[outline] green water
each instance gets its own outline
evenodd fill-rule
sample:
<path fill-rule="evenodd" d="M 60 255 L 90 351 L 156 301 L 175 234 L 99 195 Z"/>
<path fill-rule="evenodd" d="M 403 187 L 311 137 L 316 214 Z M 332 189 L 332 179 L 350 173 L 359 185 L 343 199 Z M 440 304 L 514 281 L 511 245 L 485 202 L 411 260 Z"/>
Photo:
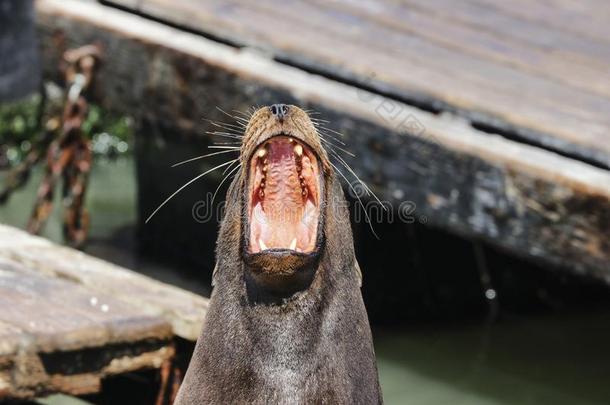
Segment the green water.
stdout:
<path fill-rule="evenodd" d="M 610 309 L 597 311 L 575 311 L 549 316 L 509 317 L 498 323 L 458 324 L 435 323 L 399 329 L 374 329 L 375 344 L 382 387 L 386 404 L 610 404 Z M 134 256 L 133 226 L 136 218 L 134 164 L 129 158 L 111 162 L 97 162 L 94 168 L 86 204 L 92 213 L 91 240 L 87 248 L 88 252 L 168 282 L 205 293 L 205 286 L 195 280 L 187 279 L 168 268 Z M 0 222 L 22 227 L 27 221 L 40 175 L 37 171 L 26 188 L 16 193 L 6 206 L 0 206 Z M 61 242 L 60 201 L 44 232 L 44 236 Z M 71 400 L 61 396 L 56 396 L 45 402 L 51 404 L 69 404 Z"/>
<path fill-rule="evenodd" d="M 374 333 L 380 375 L 386 403 L 401 404 L 610 404 L 610 388 L 608 384 L 610 373 L 610 352 L 608 345 L 610 334 L 610 314 L 606 313 L 574 314 L 552 317 L 508 320 L 492 326 L 478 325 L 465 325 L 455 326 L 437 325 L 421 327 L 400 333 Z"/>

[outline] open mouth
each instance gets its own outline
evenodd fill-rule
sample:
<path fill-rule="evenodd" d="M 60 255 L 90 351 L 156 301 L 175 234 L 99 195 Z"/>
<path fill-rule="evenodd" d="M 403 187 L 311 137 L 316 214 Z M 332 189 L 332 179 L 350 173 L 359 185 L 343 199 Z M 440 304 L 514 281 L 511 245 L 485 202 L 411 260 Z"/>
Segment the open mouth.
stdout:
<path fill-rule="evenodd" d="M 292 137 L 281 135 L 271 138 L 257 147 L 251 159 L 249 169 L 249 204 L 248 208 L 249 230 L 249 253 L 258 253 L 270 250 L 290 250 L 301 253 L 311 253 L 316 249 L 316 245 L 320 212 L 320 183 L 318 159 L 309 146 Z"/>

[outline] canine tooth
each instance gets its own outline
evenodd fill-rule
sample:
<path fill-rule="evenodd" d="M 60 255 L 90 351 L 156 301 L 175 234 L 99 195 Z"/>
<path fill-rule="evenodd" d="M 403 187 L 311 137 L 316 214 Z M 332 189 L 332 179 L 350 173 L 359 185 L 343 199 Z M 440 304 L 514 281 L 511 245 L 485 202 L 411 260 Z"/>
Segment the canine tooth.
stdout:
<path fill-rule="evenodd" d="M 262 238 L 259 238 L 259 246 L 262 252 L 262 250 L 267 250 L 268 248 L 263 241 Z"/>
<path fill-rule="evenodd" d="M 297 249 L 296 248 L 297 242 L 297 238 L 294 238 L 291 243 L 290 245 L 290 249 L 293 250 Z"/>
<path fill-rule="evenodd" d="M 258 150 L 257 155 L 259 158 L 263 158 L 266 154 L 266 150 L 261 148 L 261 149 Z"/>
<path fill-rule="evenodd" d="M 294 146 L 294 152 L 295 152 L 297 156 L 302 156 L 303 152 L 303 148 L 302 145 L 298 144 Z"/>
<path fill-rule="evenodd" d="M 259 197 L 262 198 L 264 197 L 264 191 L 265 190 L 261 189 L 259 191 Z"/>

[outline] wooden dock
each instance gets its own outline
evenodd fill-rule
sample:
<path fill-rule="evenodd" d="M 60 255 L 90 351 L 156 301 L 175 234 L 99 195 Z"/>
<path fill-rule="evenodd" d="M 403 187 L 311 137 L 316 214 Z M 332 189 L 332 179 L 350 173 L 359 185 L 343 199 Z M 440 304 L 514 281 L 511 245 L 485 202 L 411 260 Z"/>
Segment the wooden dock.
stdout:
<path fill-rule="evenodd" d="M 0 340 L 0 402 L 7 399 L 26 399 L 58 392 L 73 395 L 91 394 L 99 391 L 104 378 L 144 369 L 159 369 L 165 362 L 172 361 L 175 354 L 174 336 L 194 342 L 199 334 L 208 303 L 207 299 L 164 284 L 74 250 L 56 245 L 46 240 L 0 224 Z"/>
<path fill-rule="evenodd" d="M 551 0 L 543 4 L 522 0 L 507 2 L 488 0 L 410 0 L 402 1 L 378 0 L 286 1 L 280 5 L 271 0 L 194 1 L 190 0 L 110 0 L 115 3 L 147 16 L 209 34 L 241 47 L 247 46 L 264 50 L 278 61 L 304 67 L 336 79 L 363 85 L 372 90 L 435 111 L 450 111 L 487 130 L 509 132 L 515 137 L 610 168 L 610 26 L 610 6 L 603 0 L 581 2 L 566 0 Z"/>
<path fill-rule="evenodd" d="M 291 1 L 280 4 L 269 1 L 112 0 L 102 4 L 71 0 L 39 0 L 37 4 L 47 77 L 57 77 L 56 65 L 63 47 L 101 41 L 109 55 L 101 72 L 98 101 L 106 107 L 134 115 L 143 145 L 175 133 L 183 141 L 206 139 L 202 118 L 227 121 L 216 108 L 246 110 L 252 106 L 282 101 L 295 103 L 321 112 L 331 128 L 343 133 L 349 149 L 359 157 L 347 159 L 359 176 L 383 199 L 396 206 L 407 200 L 416 205 L 416 218 L 426 218 L 429 225 L 485 241 L 517 255 L 610 282 L 610 44 L 609 5 L 600 0 L 580 1 L 550 0 L 543 5 L 524 1 L 467 0 L 459 3 L 446 0 L 370 1 Z M 141 194 L 165 196 L 176 188 L 158 182 L 167 171 L 141 171 Z M 189 211 L 194 200 L 173 206 L 173 213 Z M 143 213 L 151 212 L 156 201 L 142 200 Z M 172 234 L 171 230 L 152 223 L 158 234 Z"/>

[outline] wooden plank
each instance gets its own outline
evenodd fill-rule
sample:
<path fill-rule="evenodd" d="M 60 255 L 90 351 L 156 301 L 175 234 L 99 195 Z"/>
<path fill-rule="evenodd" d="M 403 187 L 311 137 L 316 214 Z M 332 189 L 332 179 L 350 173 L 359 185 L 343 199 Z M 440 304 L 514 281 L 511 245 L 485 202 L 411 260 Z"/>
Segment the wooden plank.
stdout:
<path fill-rule="evenodd" d="M 180 135 L 181 140 L 196 139 L 205 140 L 202 118 L 227 120 L 216 108 L 246 110 L 253 105 L 262 105 L 280 101 L 294 103 L 320 111 L 323 117 L 331 120 L 333 128 L 345 133 L 348 147 L 361 158 L 349 160 L 359 176 L 369 183 L 380 196 L 397 206 L 406 199 L 417 206 L 417 213 L 429 219 L 429 223 L 467 236 L 481 238 L 519 255 L 610 281 L 610 248 L 607 236 L 610 229 L 610 172 L 540 149 L 476 130 L 462 118 L 445 114 L 435 115 L 402 103 L 281 64 L 247 49 L 239 50 L 130 14 L 98 5 L 75 2 L 46 0 L 38 4 L 45 63 L 48 75 L 53 76 L 61 50 L 55 39 L 60 32 L 67 46 L 81 45 L 95 39 L 103 43 L 109 56 L 100 72 L 98 101 L 107 107 L 133 114 L 139 124 L 141 150 L 158 150 L 157 166 L 140 170 L 140 195 L 165 196 L 176 187 L 159 181 L 162 176 L 168 177 L 168 150 L 159 148 L 171 134 Z M 171 215 L 183 214 L 190 217 L 193 202 L 176 199 L 167 207 Z M 148 198 L 140 198 L 143 217 L 152 210 L 156 202 Z M 216 224 L 208 224 L 208 233 L 215 234 Z M 154 224 L 148 224 L 147 232 L 159 231 Z"/>
<path fill-rule="evenodd" d="M 40 238 L 28 235 L 21 231 L 0 224 L 0 399 L 30 398 L 55 392 L 77 395 L 99 392 L 102 378 L 145 368 L 157 368 L 175 354 L 171 341 L 173 334 L 171 325 L 163 318 L 151 315 L 130 303 L 103 292 L 90 288 L 76 278 L 54 272 L 55 266 L 48 251 L 58 247 Z M 44 253 L 40 261 L 23 260 L 22 251 L 30 249 Z M 64 261 L 72 259 L 63 255 Z"/>
<path fill-rule="evenodd" d="M 12 372 L 15 362 L 15 358 L 18 353 L 20 345 L 19 344 L 23 336 L 23 331 L 13 325 L 11 325 L 0 320 L 0 398 L 7 397 L 12 390 Z"/>
<path fill-rule="evenodd" d="M 538 47 L 546 51 L 561 52 L 568 52 L 572 54 L 581 55 L 584 59 L 583 63 L 594 63 L 607 62 L 610 57 L 606 44 L 599 41 L 593 41 L 588 38 L 583 38 L 576 35 L 541 24 L 537 24 L 510 14 L 496 12 L 488 7 L 482 7 L 476 3 L 466 2 L 455 3 L 449 0 L 405 0 L 405 5 L 411 7 L 395 7 L 390 10 L 391 14 L 400 16 L 408 10 L 414 8 L 455 24 L 467 25 L 485 32 L 489 32 L 501 38 L 505 38 L 530 46 Z"/>
<path fill-rule="evenodd" d="M 163 318 L 173 326 L 173 334 L 195 342 L 199 334 L 209 301 L 202 297 L 142 276 L 136 273 L 90 256 L 75 250 L 58 246 L 42 238 L 36 238 L 23 232 L 16 231 L 12 228 L 0 225 L 0 257 L 11 257 L 15 262 L 56 278 L 72 280 L 76 285 L 85 287 L 92 296 L 82 297 L 86 302 L 73 303 L 86 305 L 89 299 L 95 299 L 98 306 L 103 305 L 106 299 L 118 300 L 138 309 L 139 313 Z M 117 301 L 117 308 L 123 308 Z"/>
<path fill-rule="evenodd" d="M 606 61 L 600 52 L 591 55 L 583 54 L 581 48 L 571 49 L 551 48 L 526 41 L 521 41 L 488 29 L 484 29 L 479 25 L 469 24 L 454 18 L 454 6 L 461 7 L 454 2 L 435 7 L 429 2 L 422 2 L 427 8 L 417 7 L 417 0 L 412 8 L 405 4 L 395 3 L 386 4 L 382 7 L 374 7 L 373 2 L 361 1 L 336 0 L 331 2 L 307 3 L 309 7 L 317 8 L 319 12 L 339 14 L 341 16 L 355 15 L 360 19 L 374 20 L 376 24 L 410 35 L 415 35 L 442 46 L 457 50 L 469 55 L 490 60 L 538 75 L 547 76 L 567 86 L 571 86 L 606 96 L 610 96 L 610 76 L 607 77 L 610 52 L 607 52 L 609 57 Z M 472 21 L 479 21 L 481 16 L 473 16 Z M 508 32 L 515 31 L 514 25 Z"/>
<path fill-rule="evenodd" d="M 46 240 L 0 224 L 0 339 L 0 400 L 8 398 L 29 398 L 54 392 L 78 395 L 99 392 L 102 378 L 145 368 L 158 368 L 175 354 L 171 338 L 177 334 L 192 341 L 198 337 L 207 306 L 207 300 L 91 257 L 74 250 L 56 245 Z"/>
<path fill-rule="evenodd" d="M 95 293 L 76 283 L 40 274 L 36 271 L 11 260 L 0 259 L 0 308 L 3 308 L 0 319 L 35 338 L 35 351 L 40 352 L 48 352 L 123 342 L 127 342 L 154 338 L 167 339 L 171 336 L 171 329 L 167 323 L 160 318 L 149 316 L 110 295 Z"/>
<path fill-rule="evenodd" d="M 541 2 L 533 2 L 525 0 L 511 1 L 509 6 L 506 2 L 501 2 L 486 0 L 467 0 L 478 7 L 487 7 L 495 12 L 499 12 L 514 16 L 533 23 L 545 25 L 555 29 L 569 32 L 590 40 L 593 39 L 610 44 L 610 39 L 608 35 L 608 23 L 610 14 L 607 1 L 601 0 L 579 1 L 567 0 L 553 0 Z"/>
<path fill-rule="evenodd" d="M 417 36 L 370 18 L 367 13 L 357 16 L 339 12 L 343 7 L 335 7 L 331 10 L 319 3 L 313 6 L 301 1 L 293 1 L 281 7 L 266 1 L 256 2 L 235 1 L 227 2 L 212 1 L 200 2 L 190 1 L 145 0 L 137 7 L 140 12 L 200 30 L 240 43 L 259 47 L 294 63 L 308 66 L 356 81 L 367 80 L 368 85 L 403 98 L 436 105 L 443 109 L 457 111 L 472 120 L 511 132 L 530 141 L 610 167 L 610 144 L 608 136 L 610 101 L 608 97 L 608 75 L 594 73 L 607 71 L 607 65 L 573 62 L 569 65 L 561 64 L 561 59 L 550 57 L 551 73 L 546 75 L 538 61 L 563 50 L 562 43 L 558 41 L 538 57 L 528 61 L 528 52 L 517 58 L 502 56 L 508 52 L 494 52 L 490 59 L 489 51 L 467 54 L 464 46 L 458 47 L 430 39 L 430 33 L 414 24 L 411 29 Z M 438 35 L 450 37 L 452 33 L 441 21 Z M 520 50 L 513 43 L 501 41 L 501 45 L 517 54 Z M 600 60 L 608 60 L 607 48 L 601 47 Z M 549 30 L 553 36 L 559 30 Z"/>
<path fill-rule="evenodd" d="M 0 320 L 0 358 L 6 356 L 10 356 L 16 354 L 18 349 L 19 337 L 22 336 L 23 332 L 22 330 L 14 325 L 12 325 Z"/>

